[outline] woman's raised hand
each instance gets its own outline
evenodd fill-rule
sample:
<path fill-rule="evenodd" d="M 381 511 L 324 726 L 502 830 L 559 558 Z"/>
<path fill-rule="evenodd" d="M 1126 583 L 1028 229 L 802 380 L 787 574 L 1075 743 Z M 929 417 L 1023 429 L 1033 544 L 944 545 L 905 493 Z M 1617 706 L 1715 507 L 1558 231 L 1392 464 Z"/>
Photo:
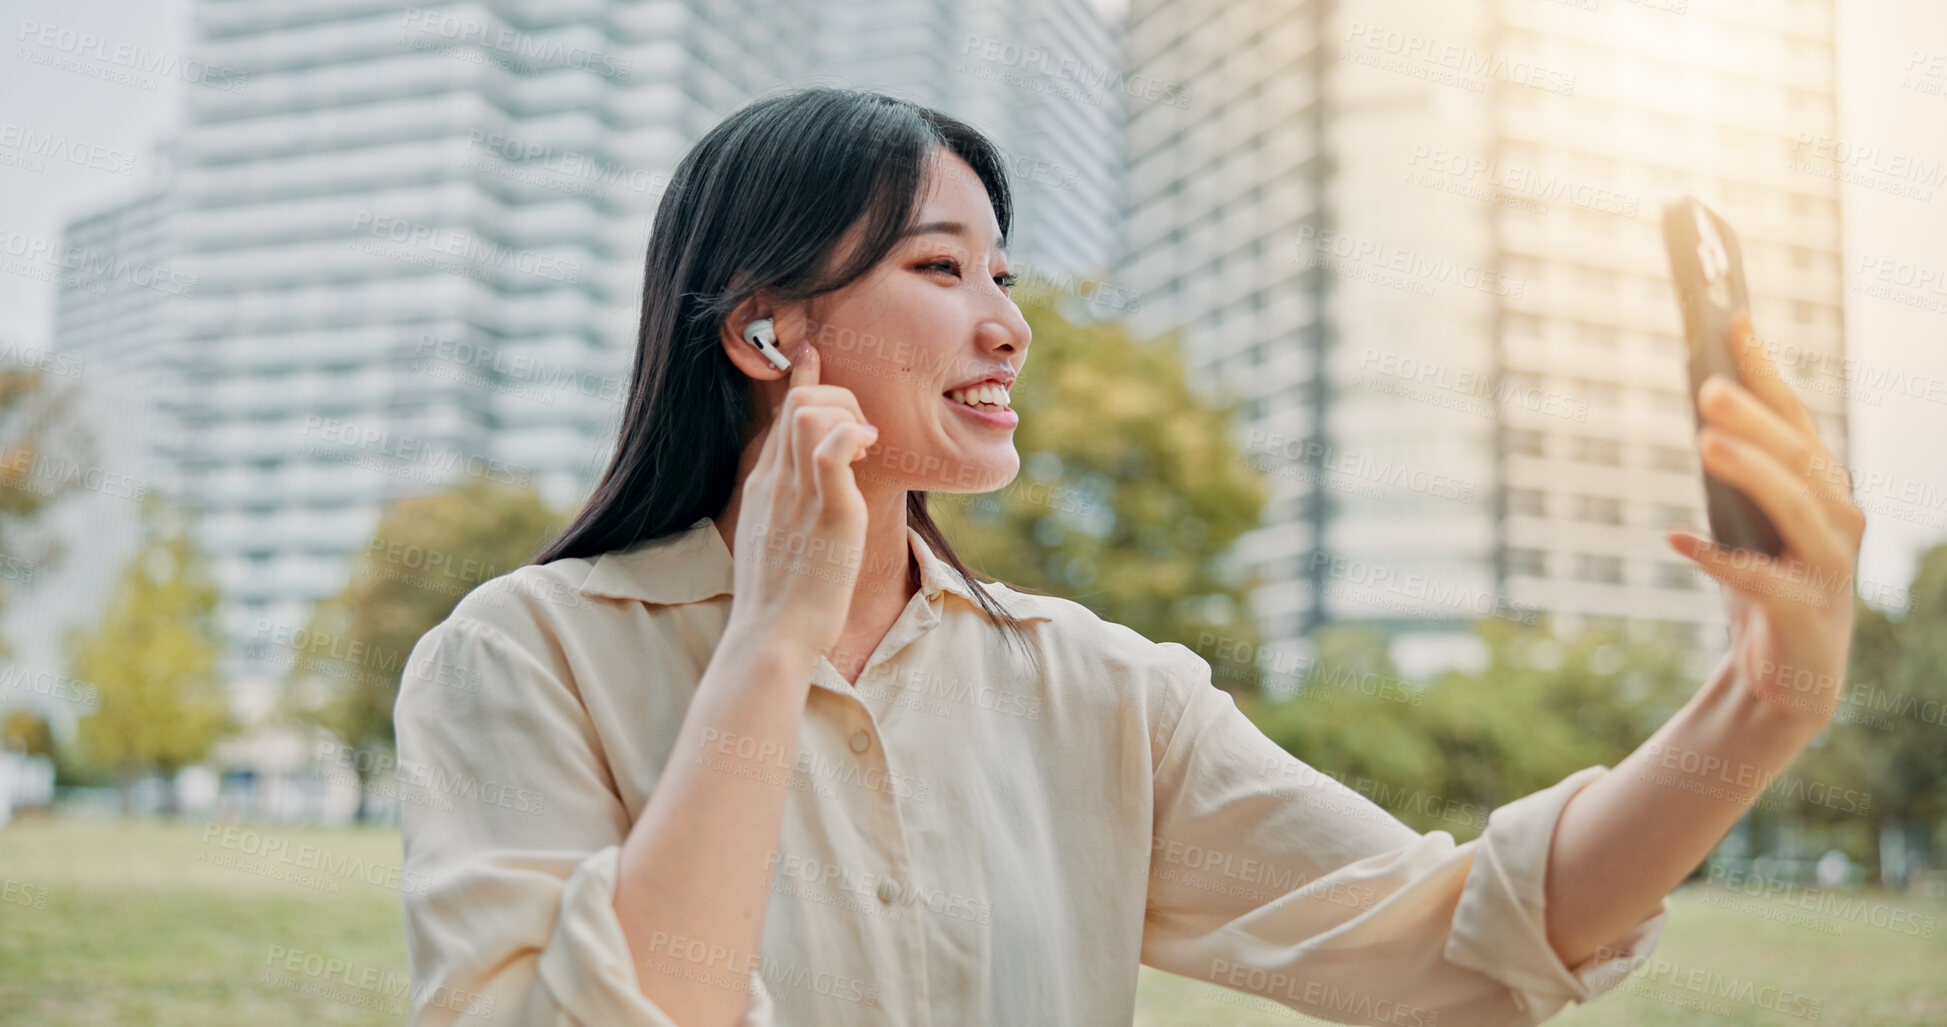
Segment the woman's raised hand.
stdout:
<path fill-rule="evenodd" d="M 852 390 L 819 382 L 821 356 L 808 340 L 793 357 L 789 386 L 755 464 L 745 481 L 735 531 L 732 624 L 802 644 L 818 655 L 835 648 L 843 628 L 862 561 L 868 510 L 851 468 L 877 439 L 878 429 L 866 422 Z"/>

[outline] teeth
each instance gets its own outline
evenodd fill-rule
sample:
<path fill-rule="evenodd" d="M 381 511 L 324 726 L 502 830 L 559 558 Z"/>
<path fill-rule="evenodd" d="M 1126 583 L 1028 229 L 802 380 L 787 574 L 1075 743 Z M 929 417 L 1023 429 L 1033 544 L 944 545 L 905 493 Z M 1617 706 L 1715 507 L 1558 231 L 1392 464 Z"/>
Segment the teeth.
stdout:
<path fill-rule="evenodd" d="M 949 391 L 948 397 L 956 401 L 978 406 L 989 406 L 997 408 L 1007 408 L 1010 398 L 1007 388 L 996 385 L 984 385 L 970 389 L 956 389 Z"/>

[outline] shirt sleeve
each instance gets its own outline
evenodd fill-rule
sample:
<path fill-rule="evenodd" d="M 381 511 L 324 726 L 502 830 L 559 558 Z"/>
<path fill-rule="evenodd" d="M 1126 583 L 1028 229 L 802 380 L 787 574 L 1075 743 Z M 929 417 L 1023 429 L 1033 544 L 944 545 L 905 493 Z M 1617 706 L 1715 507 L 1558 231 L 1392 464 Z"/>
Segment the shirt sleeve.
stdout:
<path fill-rule="evenodd" d="M 1152 967 L 1246 991 L 1333 1022 L 1421 1027 L 1439 1024 L 1531 1025 L 1607 991 L 1650 956 L 1668 918 L 1667 896 L 1649 915 L 1576 967 L 1565 966 L 1546 939 L 1543 878 L 1556 821 L 1571 796 L 1609 770 L 1600 764 L 1578 770 L 1558 783 L 1492 810 L 1482 835 L 1462 845 L 1445 829 L 1419 834 L 1370 799 L 1282 750 L 1243 715 L 1229 694 L 1211 685 L 1209 664 L 1180 644 L 1166 643 L 1173 696 L 1164 709 L 1181 711 L 1156 749 L 1154 834 L 1142 962 Z"/>
<path fill-rule="evenodd" d="M 394 713 L 406 887 L 401 888 L 415 1024 L 496 1023 L 677 1027 L 675 1021 L 640 992 L 634 959 L 612 904 L 622 843 L 630 825 L 583 704 L 572 687 L 512 638 L 487 624 L 454 616 L 421 638 L 407 660 Z M 745 1027 L 771 1027 L 774 1002 L 753 969 L 747 980 L 726 971 L 712 976 L 750 995 Z"/>

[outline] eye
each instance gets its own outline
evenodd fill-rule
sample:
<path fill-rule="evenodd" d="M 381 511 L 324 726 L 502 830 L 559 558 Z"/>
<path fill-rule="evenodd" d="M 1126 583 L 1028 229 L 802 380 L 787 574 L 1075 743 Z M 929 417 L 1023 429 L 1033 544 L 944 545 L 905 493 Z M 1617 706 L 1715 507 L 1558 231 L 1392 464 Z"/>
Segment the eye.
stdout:
<path fill-rule="evenodd" d="M 956 279 L 962 276 L 961 264 L 956 258 L 942 257 L 917 265 L 919 270 L 943 270 L 953 275 Z M 1009 290 L 1018 283 L 1018 276 L 1011 272 L 995 276 L 992 280 L 1004 290 Z"/>

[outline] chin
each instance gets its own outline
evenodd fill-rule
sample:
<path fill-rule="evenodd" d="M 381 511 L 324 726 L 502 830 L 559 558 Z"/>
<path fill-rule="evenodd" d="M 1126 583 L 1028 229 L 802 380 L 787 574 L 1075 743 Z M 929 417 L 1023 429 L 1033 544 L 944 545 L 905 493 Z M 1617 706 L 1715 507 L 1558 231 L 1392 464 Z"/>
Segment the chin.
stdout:
<path fill-rule="evenodd" d="M 1006 487 L 1020 472 L 1021 460 L 1010 437 L 957 445 L 958 440 L 934 440 L 926 447 L 907 447 L 895 439 L 881 439 L 853 469 L 859 484 L 913 491 L 978 494 Z"/>
<path fill-rule="evenodd" d="M 947 472 L 931 484 L 916 485 L 915 488 L 931 492 L 975 494 L 990 492 L 1003 488 L 1013 481 L 1020 471 L 1020 459 L 1010 446 L 1005 457 L 983 461 L 947 462 L 948 467 L 965 466 L 965 473 Z"/>

